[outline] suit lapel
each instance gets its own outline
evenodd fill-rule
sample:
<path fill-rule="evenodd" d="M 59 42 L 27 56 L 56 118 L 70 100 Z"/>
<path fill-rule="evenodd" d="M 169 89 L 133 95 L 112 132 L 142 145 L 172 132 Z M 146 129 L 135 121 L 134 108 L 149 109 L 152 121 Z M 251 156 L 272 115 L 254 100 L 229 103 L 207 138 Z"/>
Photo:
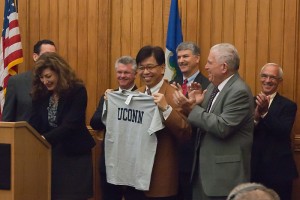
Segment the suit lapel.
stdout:
<path fill-rule="evenodd" d="M 279 109 L 278 108 L 282 107 L 279 105 L 282 105 L 281 101 L 282 103 L 282 100 L 281 95 L 278 93 L 277 93 L 274 98 L 269 108 L 268 113 L 268 114 L 275 115 L 276 115 L 275 113 L 279 111 L 281 110 Z"/>
<path fill-rule="evenodd" d="M 231 87 L 231 86 L 239 77 L 239 75 L 238 74 L 234 74 L 225 85 L 221 91 L 220 90 L 219 94 L 215 100 L 215 101 L 211 108 L 211 112 L 213 112 L 216 106 L 217 106 L 221 99 L 223 99 L 225 94 L 228 92 Z M 211 95 L 212 90 L 210 93 Z"/>

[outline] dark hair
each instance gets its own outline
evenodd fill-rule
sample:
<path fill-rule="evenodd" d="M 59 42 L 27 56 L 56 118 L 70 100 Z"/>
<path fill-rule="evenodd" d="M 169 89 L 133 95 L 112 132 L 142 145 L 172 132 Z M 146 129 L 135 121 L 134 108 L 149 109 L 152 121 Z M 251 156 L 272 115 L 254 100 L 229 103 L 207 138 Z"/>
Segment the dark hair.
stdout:
<path fill-rule="evenodd" d="M 34 100 L 47 96 L 49 92 L 42 82 L 41 83 L 40 77 L 42 73 L 45 69 L 49 69 L 57 73 L 58 79 L 57 87 L 56 90 L 60 97 L 68 93 L 69 89 L 76 85 L 83 85 L 83 82 L 78 78 L 73 70 L 65 60 L 60 56 L 56 53 L 52 52 L 46 52 L 41 55 L 35 64 L 34 69 L 34 74 L 32 90 L 31 95 Z"/>
<path fill-rule="evenodd" d="M 41 47 L 43 44 L 47 44 L 55 46 L 54 42 L 50 40 L 46 39 L 42 40 L 41 40 L 37 42 L 34 46 L 33 53 L 35 53 L 39 55 L 41 50 Z"/>
<path fill-rule="evenodd" d="M 158 65 L 166 64 L 165 63 L 165 54 L 162 48 L 158 46 L 153 46 L 147 45 L 149 46 L 145 46 L 140 49 L 136 57 L 136 62 L 138 66 L 143 60 L 144 60 L 152 56 L 156 59 Z"/>

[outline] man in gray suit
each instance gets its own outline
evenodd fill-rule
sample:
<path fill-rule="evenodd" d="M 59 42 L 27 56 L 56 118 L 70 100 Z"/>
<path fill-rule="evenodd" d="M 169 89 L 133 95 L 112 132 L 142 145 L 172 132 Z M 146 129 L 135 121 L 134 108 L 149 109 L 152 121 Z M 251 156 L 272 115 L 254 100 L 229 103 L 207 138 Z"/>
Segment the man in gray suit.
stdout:
<path fill-rule="evenodd" d="M 20 121 L 28 121 L 31 113 L 31 109 L 32 101 L 30 94 L 31 90 L 32 78 L 32 72 L 30 69 L 29 71 L 15 75 L 10 77 L 8 83 L 6 90 L 5 102 L 4 104 L 2 116 L 2 121 L 7 121 L 11 122 Z M 56 50 L 55 43 L 50 40 L 40 40 L 34 45 L 33 60 L 36 61 L 40 55 L 46 52 L 55 52 Z"/>
<path fill-rule="evenodd" d="M 177 92 L 174 96 L 175 101 L 185 109 L 189 113 L 188 120 L 193 126 L 198 127 L 198 136 L 196 144 L 196 155 L 194 160 L 193 181 L 193 199 L 196 200 L 215 200 L 224 199 L 235 186 L 243 182 L 248 182 L 250 177 L 250 159 L 254 125 L 253 120 L 254 103 L 250 89 L 240 77 L 238 73 L 240 59 L 237 50 L 232 44 L 225 43 L 215 45 L 211 48 L 205 68 L 208 73 L 208 77 L 211 83 L 206 90 L 202 91 L 198 89 L 194 90 L 198 84 L 192 84 L 189 94 L 189 98 L 186 98 L 181 92 Z"/>

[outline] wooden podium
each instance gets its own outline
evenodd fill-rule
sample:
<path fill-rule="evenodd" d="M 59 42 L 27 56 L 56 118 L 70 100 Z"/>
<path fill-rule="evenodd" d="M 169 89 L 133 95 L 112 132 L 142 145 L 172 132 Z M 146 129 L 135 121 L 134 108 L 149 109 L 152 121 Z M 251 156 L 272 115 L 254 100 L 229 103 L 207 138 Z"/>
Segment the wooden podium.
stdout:
<path fill-rule="evenodd" d="M 2 150 L 2 153 L 0 151 L 0 156 L 2 155 L 2 164 L 0 160 L 0 176 L 5 184 L 8 188 L 0 188 L 0 200 L 50 200 L 51 192 L 51 145 L 41 137 L 39 133 L 26 122 L 0 122 L 0 146 Z"/>

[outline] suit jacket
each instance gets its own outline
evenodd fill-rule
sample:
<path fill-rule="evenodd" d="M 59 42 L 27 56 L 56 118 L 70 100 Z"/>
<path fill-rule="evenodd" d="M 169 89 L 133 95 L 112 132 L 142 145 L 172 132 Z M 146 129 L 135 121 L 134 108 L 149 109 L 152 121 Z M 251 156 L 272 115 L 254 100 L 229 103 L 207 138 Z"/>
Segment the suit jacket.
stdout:
<path fill-rule="evenodd" d="M 196 137 L 197 128 L 193 128 L 193 133 L 191 139 L 184 143 L 180 146 L 180 153 L 179 151 L 180 156 L 179 167 L 179 171 L 184 173 L 188 173 L 188 175 L 189 177 L 192 169 L 192 165 L 194 156 L 194 148 Z M 196 77 L 195 76 L 194 82 L 200 83 L 203 90 L 206 89 L 210 82 L 209 81 L 200 71 Z M 182 85 L 183 81 L 183 77 L 181 76 L 176 76 L 170 83 L 176 82 Z"/>
<path fill-rule="evenodd" d="M 20 121 L 29 121 L 31 110 L 32 100 L 30 95 L 32 82 L 32 71 L 28 71 L 23 73 L 12 76 L 9 78 L 6 93 L 5 102 L 2 115 L 2 121 L 7 121 L 11 122 Z"/>
<path fill-rule="evenodd" d="M 98 106 L 90 121 L 90 126 L 95 130 L 102 130 L 106 129 L 106 127 L 102 122 L 103 105 L 104 103 L 104 95 L 102 95 L 98 104 Z M 103 142 L 102 149 L 102 153 L 100 161 L 100 172 L 105 173 L 106 173 L 105 158 L 104 154 L 105 156 L 104 148 L 105 150 L 104 143 Z M 133 86 L 132 91 L 136 90 L 137 88 L 135 84 L 134 87 Z M 119 89 L 115 89 L 116 92 Z"/>
<path fill-rule="evenodd" d="M 291 147 L 291 133 L 297 110 L 297 105 L 293 102 L 277 93 L 272 102 L 269 108 L 267 115 L 259 121 L 254 130 L 254 137 L 252 155 L 252 172 L 252 181 L 264 180 L 287 181 L 296 178 L 298 175 Z"/>
<path fill-rule="evenodd" d="M 69 90 L 65 95 L 61 96 L 58 103 L 57 114 L 56 113 L 57 123 L 58 127 L 54 128 L 49 126 L 48 117 L 48 110 L 50 94 L 43 98 L 33 101 L 32 114 L 30 118 L 29 122 L 39 133 L 45 137 L 47 141 L 51 143 L 52 147 L 60 143 L 63 145 L 65 151 L 69 153 L 82 153 L 89 152 L 95 143 L 86 126 L 85 121 L 85 115 L 87 103 L 87 92 L 85 87 L 81 85 L 77 85 Z"/>
<path fill-rule="evenodd" d="M 158 93 L 163 93 L 168 103 L 173 109 L 171 113 L 168 118 L 164 122 L 165 128 L 157 133 L 156 131 L 157 141 L 157 146 L 155 158 L 151 178 L 150 189 L 145 194 L 150 197 L 165 197 L 172 196 L 177 194 L 178 184 L 178 144 L 182 141 L 188 139 L 191 135 L 191 128 L 187 121 L 186 117 L 181 113 L 181 108 L 176 105 L 173 100 L 173 94 L 176 90 L 165 80 Z M 145 85 L 137 90 L 144 93 L 146 88 Z"/>
<path fill-rule="evenodd" d="M 196 150 L 200 148 L 199 154 L 195 156 L 194 167 L 197 161 L 196 156 L 199 156 L 199 167 L 200 173 L 194 173 L 196 178 L 202 182 L 203 190 L 207 196 L 227 196 L 232 189 L 240 183 L 250 181 L 250 162 L 253 133 L 253 112 L 254 108 L 253 98 L 250 89 L 241 79 L 238 74 L 234 74 L 225 85 L 216 98 L 214 103 L 211 108 L 210 113 L 205 111 L 208 103 L 209 98 L 214 88 L 212 84 L 209 85 L 202 105 L 194 107 L 188 117 L 189 122 L 194 126 L 198 127 L 201 134 L 201 141 L 197 143 Z"/>
<path fill-rule="evenodd" d="M 206 89 L 207 87 L 210 83 L 208 79 L 207 79 L 200 71 L 196 77 L 195 76 L 194 82 L 200 83 L 203 89 Z M 176 76 L 175 79 L 174 79 L 171 81 L 169 82 L 171 83 L 175 82 L 180 84 L 181 86 L 183 82 L 183 76 Z"/>

